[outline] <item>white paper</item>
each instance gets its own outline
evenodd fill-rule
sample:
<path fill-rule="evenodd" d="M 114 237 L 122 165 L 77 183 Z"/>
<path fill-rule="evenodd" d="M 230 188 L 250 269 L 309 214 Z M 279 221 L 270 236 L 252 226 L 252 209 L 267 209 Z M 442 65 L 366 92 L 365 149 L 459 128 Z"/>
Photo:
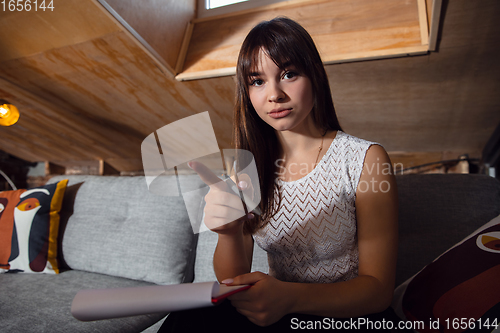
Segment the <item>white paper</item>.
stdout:
<path fill-rule="evenodd" d="M 71 309 L 72 315 L 77 319 L 83 321 L 89 321 L 139 315 L 153 313 L 163 313 L 203 307 L 213 306 L 212 301 L 212 291 L 216 282 L 205 282 L 201 283 L 190 283 L 173 285 L 151 286 L 129 288 L 95 289 L 83 290 L 77 293 L 73 301 Z"/>
<path fill-rule="evenodd" d="M 183 284 L 125 288 L 97 289 L 82 290 L 74 297 L 71 309 L 72 315 L 77 319 L 83 321 L 90 321 L 155 313 L 161 313 L 213 306 L 212 297 L 217 297 L 245 287 L 246 286 L 230 286 L 222 285 L 216 282 L 189 283 Z"/>

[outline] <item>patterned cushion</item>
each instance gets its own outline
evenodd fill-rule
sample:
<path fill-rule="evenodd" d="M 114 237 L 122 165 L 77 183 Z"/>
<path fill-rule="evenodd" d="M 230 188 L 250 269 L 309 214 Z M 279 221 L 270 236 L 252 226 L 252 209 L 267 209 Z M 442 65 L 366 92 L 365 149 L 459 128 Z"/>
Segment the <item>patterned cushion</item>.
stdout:
<path fill-rule="evenodd" d="M 474 322 L 481 318 L 481 324 L 493 324 L 494 318 L 500 318 L 500 288 L 498 288 L 498 276 L 500 276 L 500 215 L 474 232 L 461 242 L 447 251 L 419 272 L 396 289 L 393 306 L 398 315 L 404 319 L 423 322 L 426 326 L 422 331 L 438 328 L 442 331 L 448 331 L 452 328 L 470 328 L 473 322 L 479 330 L 479 322 Z M 465 325 L 461 320 L 466 320 Z"/>
<path fill-rule="evenodd" d="M 8 270 L 35 273 L 50 273 L 55 274 L 59 273 L 59 265 L 57 260 L 59 224 L 59 213 L 66 188 L 67 180 L 63 180 L 57 183 L 27 190 L 6 191 L 0 193 L 0 267 L 3 271 Z"/>

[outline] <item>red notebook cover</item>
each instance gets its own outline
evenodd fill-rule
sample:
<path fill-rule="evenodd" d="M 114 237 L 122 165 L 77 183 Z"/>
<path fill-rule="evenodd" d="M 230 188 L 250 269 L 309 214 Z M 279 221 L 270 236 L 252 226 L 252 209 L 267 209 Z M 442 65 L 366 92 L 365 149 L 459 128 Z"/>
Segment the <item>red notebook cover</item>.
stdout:
<path fill-rule="evenodd" d="M 220 291 L 216 296 L 212 295 L 212 302 L 215 306 L 221 302 L 226 298 L 241 291 L 249 289 L 252 285 L 243 285 L 233 286 L 219 285 Z"/>

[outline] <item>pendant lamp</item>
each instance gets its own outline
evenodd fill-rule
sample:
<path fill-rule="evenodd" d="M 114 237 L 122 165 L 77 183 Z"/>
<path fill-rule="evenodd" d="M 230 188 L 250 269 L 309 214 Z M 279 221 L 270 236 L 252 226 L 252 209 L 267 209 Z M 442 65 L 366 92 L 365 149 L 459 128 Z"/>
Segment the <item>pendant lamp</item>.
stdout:
<path fill-rule="evenodd" d="M 0 126 L 10 126 L 14 124 L 19 120 L 20 114 L 17 108 L 6 100 L 0 99 Z"/>

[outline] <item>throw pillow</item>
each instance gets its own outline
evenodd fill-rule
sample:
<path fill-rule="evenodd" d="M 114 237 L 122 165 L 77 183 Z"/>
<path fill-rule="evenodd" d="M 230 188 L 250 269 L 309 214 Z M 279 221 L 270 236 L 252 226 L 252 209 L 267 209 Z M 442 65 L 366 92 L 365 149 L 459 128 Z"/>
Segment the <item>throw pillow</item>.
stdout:
<path fill-rule="evenodd" d="M 438 332 L 491 331 L 500 327 L 500 290 L 497 279 L 500 275 L 500 215 L 480 228 L 440 256 L 414 276 L 396 288 L 393 307 L 400 318 L 420 323 L 417 332 Z"/>
<path fill-rule="evenodd" d="M 73 175 L 69 177 L 68 193 L 71 189 L 71 185 L 83 182 L 77 191 L 72 212 L 65 228 L 61 246 L 65 263 L 70 269 L 97 273 L 161 284 L 174 284 L 192 281 L 193 273 L 195 237 L 182 196 L 170 197 L 151 194 L 148 190 L 144 176 L 129 177 L 111 176 L 83 176 Z M 193 188 L 205 185 L 197 175 L 186 175 L 186 180 Z M 51 183 L 62 180 L 62 176 L 56 176 L 47 182 Z"/>
<path fill-rule="evenodd" d="M 59 215 L 67 183 L 67 179 L 57 183 L 34 188 L 0 192 L 0 267 L 4 273 L 8 270 L 35 273 L 48 273 L 55 274 L 59 273 L 59 266 L 57 261 L 59 222 Z"/>

